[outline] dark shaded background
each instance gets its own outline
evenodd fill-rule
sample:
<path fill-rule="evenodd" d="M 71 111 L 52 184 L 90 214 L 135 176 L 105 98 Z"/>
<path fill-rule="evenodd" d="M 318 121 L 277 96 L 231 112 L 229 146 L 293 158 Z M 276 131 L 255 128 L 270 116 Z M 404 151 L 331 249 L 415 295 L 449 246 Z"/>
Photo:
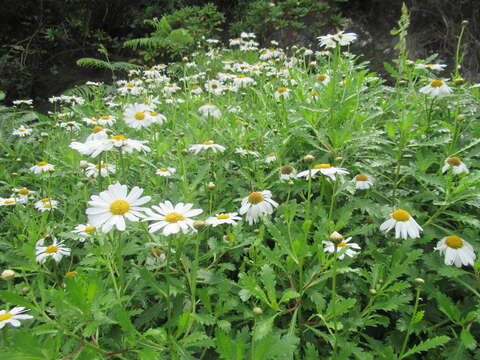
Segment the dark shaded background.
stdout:
<path fill-rule="evenodd" d="M 27 0 L 2 0 L 0 7 L 0 89 L 7 92 L 7 102 L 19 98 L 32 98 L 40 103 L 50 96 L 58 94 L 74 85 L 87 81 L 110 80 L 109 74 L 100 70 L 88 70 L 74 65 L 78 58 L 90 56 L 97 57 L 99 44 L 106 45 L 114 60 L 126 60 L 133 55 L 122 46 L 123 41 L 146 35 L 152 29 L 142 21 L 167 14 L 185 6 L 204 5 L 207 1 L 183 0 Z M 480 56 L 479 0 L 406 0 L 411 16 L 408 44 L 412 59 L 424 58 L 438 52 L 440 61 L 450 65 L 450 69 L 444 75 L 449 77 L 455 52 L 456 41 L 462 20 L 469 21 L 462 48 L 466 56 L 462 72 L 464 78 L 479 82 Z M 346 30 L 358 32 L 360 40 L 352 50 L 372 62 L 372 69 L 384 75 L 383 62 L 389 61 L 396 56 L 393 47 L 396 41 L 389 31 L 396 26 L 400 16 L 402 0 L 326 0 L 334 10 L 328 14 L 338 14 L 343 18 Z M 318 27 L 318 18 L 313 15 L 302 19 L 307 26 L 303 29 L 284 28 L 280 31 L 265 30 L 259 37 L 263 43 L 275 38 L 284 46 L 295 44 L 316 47 L 316 36 L 336 30 L 326 18 L 323 26 Z M 221 32 L 215 35 L 225 40 L 232 36 L 232 24 L 241 22 L 249 3 L 247 0 L 211 0 L 225 16 L 226 21 Z M 277 4 L 287 0 L 276 0 Z"/>

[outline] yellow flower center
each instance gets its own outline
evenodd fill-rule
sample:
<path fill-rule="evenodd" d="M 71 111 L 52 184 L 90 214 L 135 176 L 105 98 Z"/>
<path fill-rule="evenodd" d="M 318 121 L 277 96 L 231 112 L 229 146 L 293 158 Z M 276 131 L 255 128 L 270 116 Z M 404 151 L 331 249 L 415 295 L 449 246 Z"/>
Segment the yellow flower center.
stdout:
<path fill-rule="evenodd" d="M 199 88 L 200 87 L 196 85 L 192 85 L 191 88 L 193 90 L 195 90 Z"/>
<path fill-rule="evenodd" d="M 445 241 L 446 245 L 451 248 L 456 249 L 462 248 L 464 246 L 463 241 L 460 237 L 453 235 L 452 236 L 448 236 Z"/>
<path fill-rule="evenodd" d="M 102 126 L 96 125 L 92 130 L 93 133 L 97 133 L 103 130 L 104 128 Z"/>
<path fill-rule="evenodd" d="M 268 51 L 267 50 L 263 50 L 262 49 L 261 54 L 266 54 Z"/>
<path fill-rule="evenodd" d="M 342 247 L 342 248 L 347 246 L 348 245 L 344 242 L 342 241 L 338 243 L 337 246 L 338 247 Z"/>
<path fill-rule="evenodd" d="M 22 128 L 17 131 L 21 132 L 26 132 L 27 130 Z"/>
<path fill-rule="evenodd" d="M 248 197 L 247 201 L 250 203 L 255 205 L 263 201 L 264 200 L 264 196 L 261 193 L 257 192 L 252 192 Z"/>
<path fill-rule="evenodd" d="M 170 171 L 166 168 L 162 168 L 160 169 L 159 170 L 159 171 L 163 172 L 167 172 Z"/>
<path fill-rule="evenodd" d="M 247 77 L 243 74 L 241 74 L 236 76 L 238 77 L 236 78 L 241 79 Z"/>
<path fill-rule="evenodd" d="M 102 118 L 100 119 L 105 120 L 109 120 L 110 118 L 110 116 L 106 115 L 100 117 Z"/>
<path fill-rule="evenodd" d="M 328 164 L 318 164 L 313 167 L 315 169 L 326 169 L 331 168 L 331 165 L 327 163 Z"/>
<path fill-rule="evenodd" d="M 48 163 L 44 161 L 40 161 L 42 162 L 38 162 L 37 165 L 37 166 L 41 166 L 42 167 L 48 165 Z"/>
<path fill-rule="evenodd" d="M 13 316 L 13 315 L 9 313 L 4 313 L 6 314 L 1 314 L 0 317 L 0 324 L 3 320 L 4 321 L 11 319 Z"/>
<path fill-rule="evenodd" d="M 311 91 L 311 96 L 313 97 L 317 97 L 318 96 L 317 92 L 313 91 L 312 93 Z"/>
<path fill-rule="evenodd" d="M 185 217 L 181 214 L 176 212 L 172 212 L 172 213 L 167 214 L 164 219 L 166 221 L 172 223 L 176 223 L 180 221 L 185 220 Z"/>
<path fill-rule="evenodd" d="M 430 87 L 436 87 L 434 88 L 441 87 L 443 85 L 443 81 L 441 80 L 435 80 L 433 81 L 432 81 L 430 85 L 432 86 Z"/>
<path fill-rule="evenodd" d="M 217 215 L 216 218 L 220 220 L 229 219 L 230 217 L 230 215 L 226 214 L 220 214 L 222 215 Z"/>
<path fill-rule="evenodd" d="M 140 121 L 143 120 L 144 120 L 145 116 L 146 115 L 142 112 L 137 112 L 135 115 L 135 119 Z"/>
<path fill-rule="evenodd" d="M 327 75 L 325 74 L 321 74 L 317 76 L 317 80 L 322 82 L 327 79 Z"/>
<path fill-rule="evenodd" d="M 18 190 L 18 193 L 21 195 L 27 195 L 31 192 L 27 189 L 25 188 L 21 188 L 23 189 Z"/>
<path fill-rule="evenodd" d="M 364 174 L 360 174 L 356 176 L 355 179 L 357 181 L 368 181 L 368 176 Z"/>
<path fill-rule="evenodd" d="M 135 86 L 135 84 L 131 83 L 128 83 L 126 86 L 130 88 L 136 87 Z"/>
<path fill-rule="evenodd" d="M 108 165 L 104 163 L 99 163 L 101 164 L 96 164 L 95 167 L 99 169 L 103 168 L 107 168 L 108 166 Z"/>
<path fill-rule="evenodd" d="M 293 171 L 294 170 L 292 166 L 288 165 L 285 165 L 280 168 L 280 170 L 281 174 L 286 175 L 291 174 Z"/>
<path fill-rule="evenodd" d="M 58 247 L 54 245 L 51 245 L 46 248 L 45 253 L 49 254 L 54 253 L 56 253 L 58 251 Z"/>
<path fill-rule="evenodd" d="M 287 90 L 287 89 L 283 87 L 278 89 L 278 93 L 282 94 L 286 92 Z"/>
<path fill-rule="evenodd" d="M 212 141 L 206 141 L 202 143 L 204 144 L 202 145 L 212 145 L 215 143 Z"/>
<path fill-rule="evenodd" d="M 448 164 L 454 166 L 459 166 L 461 165 L 461 161 L 460 158 L 456 157 L 450 157 L 452 158 L 448 158 L 447 161 Z"/>
<path fill-rule="evenodd" d="M 44 198 L 39 201 L 46 203 L 50 202 L 50 199 L 48 198 Z"/>
<path fill-rule="evenodd" d="M 50 204 L 45 204 L 43 207 L 43 208 L 48 209 L 52 208 L 52 205 Z"/>
<path fill-rule="evenodd" d="M 111 139 L 120 141 L 124 141 L 128 140 L 127 138 L 122 135 L 119 135 L 115 136 L 111 136 Z"/>
<path fill-rule="evenodd" d="M 277 155 L 275 153 L 271 153 L 266 156 L 268 157 L 274 157 Z"/>
<path fill-rule="evenodd" d="M 95 230 L 95 227 L 90 225 L 88 226 L 86 226 L 84 230 L 84 232 L 89 233 Z"/>
<path fill-rule="evenodd" d="M 391 216 L 394 220 L 402 222 L 408 221 L 410 219 L 410 215 L 407 211 L 399 209 L 399 210 L 394 211 Z"/>
<path fill-rule="evenodd" d="M 63 276 L 68 277 L 74 277 L 78 274 L 76 272 L 70 271 L 72 272 L 68 272 Z"/>
<path fill-rule="evenodd" d="M 122 215 L 128 212 L 130 208 L 130 204 L 127 201 L 123 200 L 116 200 L 110 204 L 110 212 L 115 215 Z"/>
<path fill-rule="evenodd" d="M 159 114 L 156 112 L 150 112 L 150 116 L 156 116 Z"/>
<path fill-rule="evenodd" d="M 6 200 L 5 199 L 4 204 L 8 205 L 15 204 L 15 201 L 13 200 Z"/>

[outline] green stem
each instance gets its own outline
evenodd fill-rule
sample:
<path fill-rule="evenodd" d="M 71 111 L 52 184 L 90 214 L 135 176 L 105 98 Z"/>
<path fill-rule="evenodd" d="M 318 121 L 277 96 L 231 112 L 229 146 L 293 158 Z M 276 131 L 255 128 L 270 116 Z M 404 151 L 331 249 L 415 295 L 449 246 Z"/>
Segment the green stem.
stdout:
<path fill-rule="evenodd" d="M 335 358 L 337 353 L 338 343 L 337 339 L 338 339 L 337 331 L 338 331 L 336 311 L 336 296 L 337 298 L 336 285 L 337 263 L 337 252 L 338 248 L 336 243 L 335 242 L 335 247 L 333 267 L 332 272 L 333 270 L 332 277 L 332 311 L 333 315 L 334 333 L 334 339 L 333 358 Z"/>
<path fill-rule="evenodd" d="M 406 335 L 404 339 L 402 347 L 400 352 L 399 359 L 403 358 L 407 345 L 409 337 L 412 331 L 413 322 L 415 318 L 417 313 L 420 296 L 420 287 L 417 287 L 414 307 L 411 319 L 408 326 Z"/>

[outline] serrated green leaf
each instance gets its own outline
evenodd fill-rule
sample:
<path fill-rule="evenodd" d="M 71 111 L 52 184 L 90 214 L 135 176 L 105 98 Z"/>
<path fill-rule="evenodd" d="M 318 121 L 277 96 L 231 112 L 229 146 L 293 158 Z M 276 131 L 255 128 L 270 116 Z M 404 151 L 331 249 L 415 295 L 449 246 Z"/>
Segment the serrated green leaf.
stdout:
<path fill-rule="evenodd" d="M 460 333 L 460 338 L 462 343 L 466 348 L 470 350 L 474 350 L 476 348 L 477 344 L 477 342 L 470 332 L 467 328 L 462 328 L 461 335 Z"/>
<path fill-rule="evenodd" d="M 411 348 L 411 349 L 401 356 L 401 359 L 405 358 L 412 355 L 432 349 L 445 344 L 451 340 L 448 336 L 439 336 L 429 339 L 428 339 Z"/>
<path fill-rule="evenodd" d="M 452 322 L 457 323 L 460 321 L 460 317 L 461 317 L 460 311 L 449 297 L 438 291 L 435 295 L 440 311 L 442 311 Z"/>

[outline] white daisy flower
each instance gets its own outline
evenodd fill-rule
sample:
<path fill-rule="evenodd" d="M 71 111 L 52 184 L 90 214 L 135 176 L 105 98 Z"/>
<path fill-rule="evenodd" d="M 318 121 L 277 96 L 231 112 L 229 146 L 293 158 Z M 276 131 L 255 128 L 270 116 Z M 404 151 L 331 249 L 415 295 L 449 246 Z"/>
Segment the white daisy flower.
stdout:
<path fill-rule="evenodd" d="M 334 37 L 334 35 L 330 34 L 326 34 L 328 35 L 325 35 L 317 37 L 320 43 L 320 46 L 322 46 L 326 48 L 336 48 L 337 43 Z"/>
<path fill-rule="evenodd" d="M 76 132 L 80 130 L 81 128 L 81 124 L 75 121 L 68 121 L 66 122 L 61 122 L 57 125 L 60 127 L 70 132 Z"/>
<path fill-rule="evenodd" d="M 57 208 L 58 203 L 59 202 L 48 198 L 44 198 L 34 203 L 34 207 L 41 212 L 50 211 Z"/>
<path fill-rule="evenodd" d="M 237 221 L 241 220 L 241 217 L 239 217 L 237 212 L 232 212 L 234 213 L 223 213 L 217 214 L 214 216 L 208 218 L 205 222 L 208 225 L 215 227 L 219 225 L 224 224 L 236 225 Z"/>
<path fill-rule="evenodd" d="M 252 86 L 256 84 L 256 81 L 253 79 L 243 74 L 239 74 L 241 75 L 237 75 L 233 81 L 233 84 L 237 89 L 246 88 L 252 85 Z"/>
<path fill-rule="evenodd" d="M 440 240 L 434 250 L 438 250 L 443 255 L 445 255 L 445 265 L 454 265 L 459 268 L 463 266 L 473 266 L 475 262 L 476 257 L 474 249 L 471 244 L 459 237 L 455 235 L 451 235 Z"/>
<path fill-rule="evenodd" d="M 290 89 L 284 87 L 280 87 L 274 94 L 275 100 L 278 101 L 282 98 L 283 99 L 288 99 L 290 95 Z"/>
<path fill-rule="evenodd" d="M 191 93 L 196 95 L 200 95 L 203 91 L 201 87 L 197 85 L 192 85 L 190 88 Z"/>
<path fill-rule="evenodd" d="M 318 86 L 319 85 L 327 85 L 330 81 L 330 76 L 326 74 L 318 74 L 316 78 L 316 83 L 314 83 Z"/>
<path fill-rule="evenodd" d="M 99 176 L 99 175 L 102 177 L 106 177 L 110 175 L 115 174 L 116 170 L 116 166 L 114 165 L 101 162 L 102 163 L 94 164 L 89 164 L 85 170 L 86 177 L 90 177 L 95 178 Z"/>
<path fill-rule="evenodd" d="M 315 165 L 312 169 L 303 171 L 297 174 L 298 178 L 302 177 L 306 177 L 307 180 L 311 179 L 309 178 L 314 178 L 317 173 L 320 173 L 326 176 L 333 181 L 337 180 L 336 179 L 336 174 L 345 175 L 350 173 L 346 170 L 342 168 L 338 168 L 334 167 L 327 163 L 328 164 L 319 164 Z"/>
<path fill-rule="evenodd" d="M 21 202 L 26 202 L 28 199 L 28 197 L 36 192 L 23 187 L 24 188 L 13 188 L 14 195 L 12 197 L 18 198 L 17 199 Z"/>
<path fill-rule="evenodd" d="M 206 91 L 213 94 L 218 96 L 222 94 L 226 89 L 224 85 L 221 81 L 215 79 L 211 79 L 213 80 L 210 80 L 205 83 L 205 87 Z"/>
<path fill-rule="evenodd" d="M 273 162 L 277 160 L 277 154 L 275 153 L 269 153 L 271 154 L 267 154 L 264 160 L 268 163 Z"/>
<path fill-rule="evenodd" d="M 29 169 L 29 170 L 35 174 L 39 174 L 45 172 L 53 171 L 55 170 L 54 165 L 50 164 L 49 163 L 45 161 L 40 161 L 42 162 L 39 162 L 35 165 Z"/>
<path fill-rule="evenodd" d="M 115 117 L 111 115 L 104 115 L 97 119 L 96 124 L 103 126 L 112 126 L 116 121 L 116 117 Z"/>
<path fill-rule="evenodd" d="M 346 33 L 343 31 L 339 31 L 338 33 L 333 36 L 333 38 L 340 46 L 344 46 L 349 45 L 357 39 L 357 34 L 353 33 Z"/>
<path fill-rule="evenodd" d="M 453 173 L 457 175 L 463 173 L 469 174 L 469 170 L 466 165 L 462 162 L 460 158 L 456 157 L 450 157 L 445 160 L 445 164 L 442 168 L 442 173 L 444 173 L 450 169 L 451 167 L 453 172 Z"/>
<path fill-rule="evenodd" d="M 289 165 L 285 165 L 280 168 L 280 180 L 285 181 L 287 181 L 296 178 L 297 174 L 297 173 L 296 169 Z"/>
<path fill-rule="evenodd" d="M 176 169 L 174 168 L 161 168 L 156 170 L 156 174 L 165 177 L 169 177 L 176 173 Z"/>
<path fill-rule="evenodd" d="M 208 140 L 210 141 L 206 141 L 201 144 L 197 144 L 193 145 L 189 148 L 190 151 L 194 151 L 196 155 L 197 154 L 201 151 L 205 151 L 209 149 L 216 153 L 216 151 L 221 152 L 225 151 L 225 147 L 222 146 L 214 143 L 212 140 Z"/>
<path fill-rule="evenodd" d="M 96 230 L 96 227 L 89 224 L 80 224 L 76 226 L 74 230 L 72 230 L 73 233 L 81 235 L 81 236 L 78 240 L 83 243 L 87 238 L 91 237 L 92 233 Z"/>
<path fill-rule="evenodd" d="M 388 232 L 395 227 L 395 238 L 402 238 L 406 240 L 409 236 L 413 239 L 420 237 L 420 232 L 423 230 L 408 212 L 404 210 L 400 209 L 395 211 L 390 215 L 390 219 L 381 224 L 380 229 L 382 231 Z"/>
<path fill-rule="evenodd" d="M 15 105 L 31 105 L 33 104 L 33 100 L 31 99 L 18 99 L 20 100 L 16 100 L 12 101 L 12 104 Z"/>
<path fill-rule="evenodd" d="M 21 324 L 19 320 L 26 320 L 31 319 L 34 317 L 30 315 L 24 315 L 22 314 L 26 312 L 31 310 L 26 309 L 23 307 L 15 307 L 8 311 L 4 310 L 0 310 L 0 329 L 2 329 L 5 325 L 9 324 L 14 327 L 19 327 Z"/>
<path fill-rule="evenodd" d="M 107 190 L 102 192 L 98 195 L 92 195 L 91 200 L 87 203 L 91 206 L 86 211 L 88 221 L 92 226 L 101 227 L 102 232 L 107 233 L 114 226 L 120 231 L 124 231 L 126 227 L 125 218 L 136 223 L 144 215 L 140 212 L 147 209 L 139 206 L 149 202 L 152 197 L 148 196 L 140 197 L 144 190 L 136 186 L 127 194 L 128 190 L 127 186 L 119 183 L 109 185 Z"/>
<path fill-rule="evenodd" d="M 202 115 L 207 117 L 210 116 L 217 119 L 221 117 L 221 113 L 218 107 L 212 104 L 204 104 L 206 105 L 202 105 L 198 110 Z"/>
<path fill-rule="evenodd" d="M 422 87 L 419 91 L 424 94 L 429 95 L 440 98 L 443 97 L 450 95 L 452 92 L 451 88 L 442 80 L 437 79 L 437 80 L 432 81 L 431 83 L 426 86 Z"/>
<path fill-rule="evenodd" d="M 20 136 L 23 137 L 31 134 L 33 130 L 22 125 L 18 128 L 12 131 L 12 135 Z"/>
<path fill-rule="evenodd" d="M 249 156 L 247 155 L 253 156 L 258 158 L 259 156 L 258 152 L 257 152 L 250 150 L 241 148 L 237 148 L 235 152 L 243 156 Z"/>
<path fill-rule="evenodd" d="M 278 203 L 271 199 L 271 191 L 266 190 L 259 192 L 252 192 L 249 196 L 245 197 L 242 201 L 241 207 L 239 211 L 240 215 L 246 214 L 246 219 L 250 226 L 251 225 L 257 222 L 262 216 L 272 214 L 275 207 L 278 207 Z"/>
<path fill-rule="evenodd" d="M 330 241 L 321 241 L 325 246 L 324 251 L 327 252 L 333 253 L 337 250 L 340 254 L 338 257 L 339 260 L 343 260 L 346 255 L 350 257 L 356 256 L 358 252 L 354 250 L 361 250 L 361 248 L 358 244 L 354 243 L 349 243 L 352 237 L 346 239 L 336 243 L 336 247 L 334 242 Z"/>
<path fill-rule="evenodd" d="M 152 209 L 146 209 L 144 219 L 145 221 L 150 220 L 155 222 L 149 225 L 149 232 L 152 233 L 162 229 L 163 235 L 167 236 L 181 232 L 185 234 L 197 231 L 194 227 L 194 222 L 191 218 L 202 213 L 203 209 L 192 209 L 193 204 L 189 203 L 185 204 L 181 202 L 174 206 L 169 200 L 158 204 L 158 206 L 152 206 Z"/>
<path fill-rule="evenodd" d="M 353 181 L 355 184 L 355 188 L 358 189 L 368 189 L 373 186 L 373 181 L 371 177 L 364 174 L 359 174 L 354 177 Z"/>
<path fill-rule="evenodd" d="M 163 90 L 166 96 L 170 96 L 176 92 L 181 89 L 181 88 L 176 85 L 177 84 L 172 83 L 168 83 L 164 86 Z"/>
<path fill-rule="evenodd" d="M 426 69 L 434 71 L 442 71 L 448 66 L 444 64 L 415 64 L 415 68 L 418 69 Z"/>
<path fill-rule="evenodd" d="M 142 104 L 130 104 L 126 106 L 123 114 L 124 120 L 128 127 L 132 128 L 137 129 L 150 126 L 153 122 L 151 117 L 149 115 L 151 109 L 148 105 Z"/>
<path fill-rule="evenodd" d="M 22 202 L 17 199 L 13 197 L 11 198 L 0 198 L 0 206 L 11 206 L 15 205 L 19 202 Z"/>
<path fill-rule="evenodd" d="M 48 257 L 52 257 L 57 263 L 61 260 L 63 256 L 69 256 L 72 250 L 63 246 L 64 241 L 58 242 L 56 238 L 53 238 L 53 243 L 48 246 L 44 246 L 45 237 L 41 239 L 36 242 L 36 261 L 41 264 L 45 263 Z"/>

